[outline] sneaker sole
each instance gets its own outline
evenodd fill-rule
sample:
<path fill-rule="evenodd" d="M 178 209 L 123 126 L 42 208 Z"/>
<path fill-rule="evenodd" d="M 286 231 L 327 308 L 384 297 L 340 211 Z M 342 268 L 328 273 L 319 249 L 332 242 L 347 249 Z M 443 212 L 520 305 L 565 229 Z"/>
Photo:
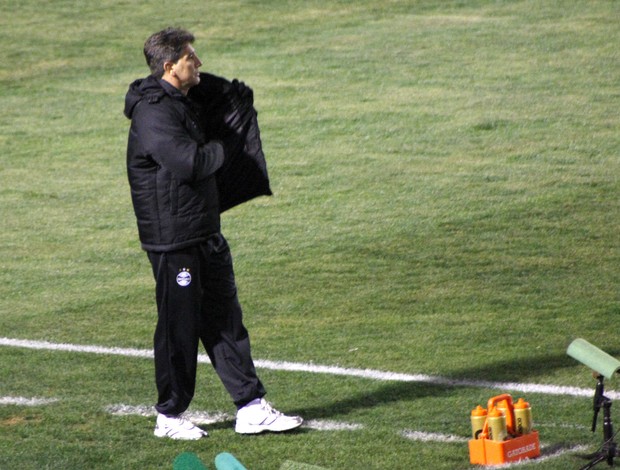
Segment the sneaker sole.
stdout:
<path fill-rule="evenodd" d="M 162 438 L 167 437 L 174 440 L 198 440 L 202 438 L 207 436 L 207 432 L 203 431 L 199 434 L 188 436 L 180 434 L 173 435 L 169 435 L 168 431 L 156 428 L 154 432 L 154 436 Z"/>
<path fill-rule="evenodd" d="M 261 425 L 253 425 L 235 426 L 235 432 L 239 434 L 259 434 L 265 432 L 274 432 L 274 433 L 290 431 L 299 427 L 303 424 L 303 419 L 298 422 L 294 422 L 287 426 L 281 427 L 276 428 L 268 425 L 263 426 Z"/>

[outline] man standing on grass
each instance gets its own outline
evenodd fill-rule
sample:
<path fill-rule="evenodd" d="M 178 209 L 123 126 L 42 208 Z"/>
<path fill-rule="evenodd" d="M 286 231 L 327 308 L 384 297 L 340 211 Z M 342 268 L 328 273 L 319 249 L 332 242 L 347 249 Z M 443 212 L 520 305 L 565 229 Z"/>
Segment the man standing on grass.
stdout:
<path fill-rule="evenodd" d="M 126 96 L 125 115 L 131 119 L 127 152 L 127 167 L 132 199 L 141 243 L 149 258 L 155 278 L 158 320 L 154 336 L 155 371 L 158 394 L 156 436 L 177 439 L 199 439 L 207 433 L 182 416 L 194 396 L 199 340 L 203 343 L 214 368 L 237 407 L 235 431 L 244 434 L 253 434 L 265 431 L 286 431 L 302 425 L 301 417 L 289 417 L 273 409 L 263 398 L 266 392 L 256 373 L 251 354 L 248 334 L 242 322 L 242 311 L 238 301 L 230 251 L 226 241 L 220 232 L 220 210 L 215 172 L 231 157 L 221 141 L 207 139 L 199 117 L 201 105 L 188 97 L 189 90 L 200 83 L 199 69 L 202 64 L 193 47 L 194 35 L 182 29 L 169 28 L 149 36 L 144 46 L 144 54 L 152 75 L 132 83 Z"/>

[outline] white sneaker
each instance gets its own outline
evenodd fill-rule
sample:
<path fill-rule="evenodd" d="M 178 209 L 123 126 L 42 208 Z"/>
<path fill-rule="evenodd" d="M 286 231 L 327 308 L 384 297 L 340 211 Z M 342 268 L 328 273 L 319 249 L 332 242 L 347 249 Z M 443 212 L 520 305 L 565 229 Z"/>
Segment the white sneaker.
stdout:
<path fill-rule="evenodd" d="M 207 436 L 207 432 L 196 426 L 182 415 L 174 416 L 167 416 L 160 413 L 157 418 L 154 435 L 158 437 L 168 437 L 177 440 L 197 440 L 204 436 Z"/>
<path fill-rule="evenodd" d="M 235 431 L 241 434 L 257 434 L 265 431 L 276 432 L 287 431 L 299 427 L 303 423 L 303 419 L 298 416 L 287 416 L 272 408 L 268 402 L 261 398 L 254 400 L 237 411 Z"/>

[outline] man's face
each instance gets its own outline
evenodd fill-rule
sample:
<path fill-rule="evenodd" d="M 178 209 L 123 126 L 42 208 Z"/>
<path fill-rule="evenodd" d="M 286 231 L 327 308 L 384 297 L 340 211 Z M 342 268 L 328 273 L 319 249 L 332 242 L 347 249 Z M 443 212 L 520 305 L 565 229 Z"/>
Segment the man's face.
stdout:
<path fill-rule="evenodd" d="M 202 63 L 197 56 L 194 49 L 191 44 L 187 44 L 182 56 L 177 62 L 172 64 L 170 74 L 177 80 L 177 86 L 184 94 L 192 87 L 200 83 L 199 68 L 202 64 Z"/>

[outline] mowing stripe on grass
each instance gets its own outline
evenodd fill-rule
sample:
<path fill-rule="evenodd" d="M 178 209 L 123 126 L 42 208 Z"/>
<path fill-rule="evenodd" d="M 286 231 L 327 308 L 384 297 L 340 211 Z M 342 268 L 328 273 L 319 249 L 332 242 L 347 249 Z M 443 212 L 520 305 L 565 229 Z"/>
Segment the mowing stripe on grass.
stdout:
<path fill-rule="evenodd" d="M 416 382 L 452 387 L 472 387 L 516 391 L 524 393 L 586 397 L 592 397 L 592 390 L 577 387 L 513 382 L 496 382 L 468 379 L 454 379 L 438 376 L 432 376 L 424 374 L 408 374 L 368 369 L 361 369 L 282 361 L 260 360 L 254 360 L 257 368 L 280 371 L 300 372 L 355 377 L 381 381 Z M 131 357 L 152 358 L 154 353 L 150 350 L 83 345 L 14 339 L 3 337 L 0 340 L 0 346 L 18 347 L 39 350 L 47 350 L 110 355 L 118 355 Z M 606 391 L 608 397 L 614 399 L 620 398 L 620 392 Z M 199 362 L 206 363 L 210 362 L 206 355 L 202 354 L 198 356 Z"/>

